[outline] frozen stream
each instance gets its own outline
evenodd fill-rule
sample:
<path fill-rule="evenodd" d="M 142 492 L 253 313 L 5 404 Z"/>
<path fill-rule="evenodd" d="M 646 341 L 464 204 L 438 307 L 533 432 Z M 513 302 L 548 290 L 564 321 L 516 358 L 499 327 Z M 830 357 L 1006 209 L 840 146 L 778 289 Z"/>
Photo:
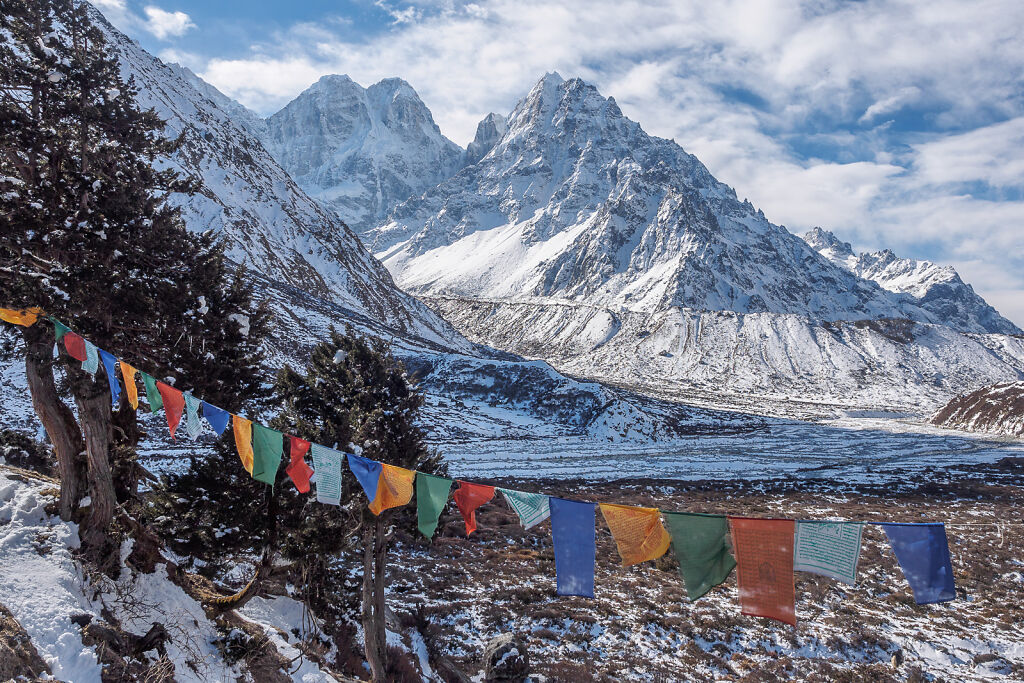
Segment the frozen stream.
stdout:
<path fill-rule="evenodd" d="M 698 435 L 655 444 L 610 444 L 567 438 L 552 438 L 510 441 L 481 440 L 437 445 L 450 462 L 452 476 L 483 479 L 494 477 L 615 479 L 624 477 L 678 480 L 747 478 L 754 479 L 788 476 L 831 479 L 849 482 L 894 480 L 902 477 L 905 470 L 993 462 L 1007 456 L 1024 456 L 1024 441 L 943 430 L 910 421 L 874 418 L 844 418 L 822 422 L 771 420 L 764 427 L 751 432 L 716 436 Z"/>

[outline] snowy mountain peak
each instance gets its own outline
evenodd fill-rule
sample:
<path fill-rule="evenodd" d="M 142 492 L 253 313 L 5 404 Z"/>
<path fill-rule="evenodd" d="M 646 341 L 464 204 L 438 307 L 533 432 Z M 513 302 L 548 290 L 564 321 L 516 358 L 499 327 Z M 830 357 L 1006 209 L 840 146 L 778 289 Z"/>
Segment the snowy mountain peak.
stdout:
<path fill-rule="evenodd" d="M 827 252 L 841 258 L 854 255 L 852 245 L 848 242 L 843 242 L 832 232 L 815 226 L 801 237 L 813 248 L 821 254 Z M 830 256 L 830 260 L 835 260 Z"/>
<path fill-rule="evenodd" d="M 371 226 L 396 203 L 420 192 L 455 174 L 464 162 L 464 151 L 442 135 L 430 112 L 411 85 L 399 78 L 388 78 L 365 89 L 346 75 L 329 75 L 322 78 L 266 121 L 265 145 L 278 161 L 307 192 L 324 202 L 357 232 Z"/>
<path fill-rule="evenodd" d="M 468 146 L 466 156 L 466 164 L 471 165 L 476 163 L 486 155 L 504 135 L 508 129 L 508 123 L 504 116 L 493 112 L 487 115 L 478 125 L 474 139 Z"/>

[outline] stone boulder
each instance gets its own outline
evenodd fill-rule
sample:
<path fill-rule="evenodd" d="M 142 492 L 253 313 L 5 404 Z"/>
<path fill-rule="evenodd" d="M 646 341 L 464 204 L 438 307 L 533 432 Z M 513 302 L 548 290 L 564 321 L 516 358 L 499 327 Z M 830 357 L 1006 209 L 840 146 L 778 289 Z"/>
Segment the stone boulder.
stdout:
<path fill-rule="evenodd" d="M 508 633 L 500 635 L 492 639 L 485 648 L 483 657 L 484 667 L 484 681 L 494 681 L 522 683 L 529 676 L 530 670 L 528 652 L 525 641 L 520 635 Z"/>

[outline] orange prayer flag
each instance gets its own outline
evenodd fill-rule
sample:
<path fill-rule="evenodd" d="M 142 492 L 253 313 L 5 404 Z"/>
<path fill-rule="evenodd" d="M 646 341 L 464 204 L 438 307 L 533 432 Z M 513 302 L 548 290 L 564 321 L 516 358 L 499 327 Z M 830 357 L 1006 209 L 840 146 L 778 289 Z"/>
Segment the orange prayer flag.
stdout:
<path fill-rule="evenodd" d="M 254 453 L 252 443 L 252 422 L 238 415 L 232 415 L 232 425 L 236 446 L 241 461 L 246 471 L 252 475 L 254 459 Z"/>
<path fill-rule="evenodd" d="M 742 614 L 765 617 L 796 626 L 794 574 L 794 540 L 795 520 L 769 519 L 756 519 L 729 517 L 734 551 L 737 562 L 737 577 Z"/>
<path fill-rule="evenodd" d="M 23 309 L 14 309 L 0 308 L 0 320 L 20 326 L 29 327 L 35 324 L 41 314 L 43 316 L 43 310 L 38 307 Z"/>
<path fill-rule="evenodd" d="M 475 512 L 478 507 L 491 500 L 495 493 L 496 487 L 460 481 L 460 485 L 453 495 L 456 504 L 463 517 L 467 536 L 471 534 L 476 528 Z"/>
<path fill-rule="evenodd" d="M 138 394 L 136 380 L 136 376 L 137 370 L 132 366 L 123 361 L 119 361 L 120 370 L 125 386 L 128 399 L 134 410 L 138 410 Z"/>
<path fill-rule="evenodd" d="M 636 564 L 662 556 L 669 548 L 671 540 L 661 521 L 660 509 L 601 503 L 600 508 L 615 540 L 624 566 Z"/>
<path fill-rule="evenodd" d="M 370 511 L 378 516 L 383 510 L 406 505 L 411 501 L 413 494 L 413 484 L 416 475 L 415 471 L 402 468 L 384 463 L 378 482 L 376 496 L 369 506 Z"/>

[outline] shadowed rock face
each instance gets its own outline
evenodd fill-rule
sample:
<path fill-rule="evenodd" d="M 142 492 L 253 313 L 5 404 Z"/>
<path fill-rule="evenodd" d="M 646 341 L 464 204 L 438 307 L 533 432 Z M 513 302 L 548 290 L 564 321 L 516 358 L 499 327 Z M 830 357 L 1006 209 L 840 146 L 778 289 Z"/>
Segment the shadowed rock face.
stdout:
<path fill-rule="evenodd" d="M 831 232 L 817 227 L 801 236 L 811 247 L 834 263 L 861 277 L 875 282 L 888 291 L 909 295 L 920 308 L 933 314 L 945 324 L 963 331 L 981 333 L 1022 334 L 1021 330 L 1015 324 L 1003 317 L 967 284 L 960 277 L 954 268 L 925 261 L 899 257 L 888 249 L 876 252 L 856 254 L 849 243 L 841 241 Z"/>
<path fill-rule="evenodd" d="M 399 78 L 385 79 L 365 89 L 347 76 L 330 75 L 322 78 L 266 121 L 263 140 L 267 148 L 303 189 L 330 207 L 357 232 L 370 228 L 397 203 L 418 194 L 455 174 L 464 162 L 466 152 L 442 135 L 430 112 L 410 85 Z"/>
<path fill-rule="evenodd" d="M 931 417 L 930 422 L 935 425 L 970 431 L 1004 434 L 1015 436 L 1024 436 L 1024 381 L 997 384 L 954 398 Z"/>

